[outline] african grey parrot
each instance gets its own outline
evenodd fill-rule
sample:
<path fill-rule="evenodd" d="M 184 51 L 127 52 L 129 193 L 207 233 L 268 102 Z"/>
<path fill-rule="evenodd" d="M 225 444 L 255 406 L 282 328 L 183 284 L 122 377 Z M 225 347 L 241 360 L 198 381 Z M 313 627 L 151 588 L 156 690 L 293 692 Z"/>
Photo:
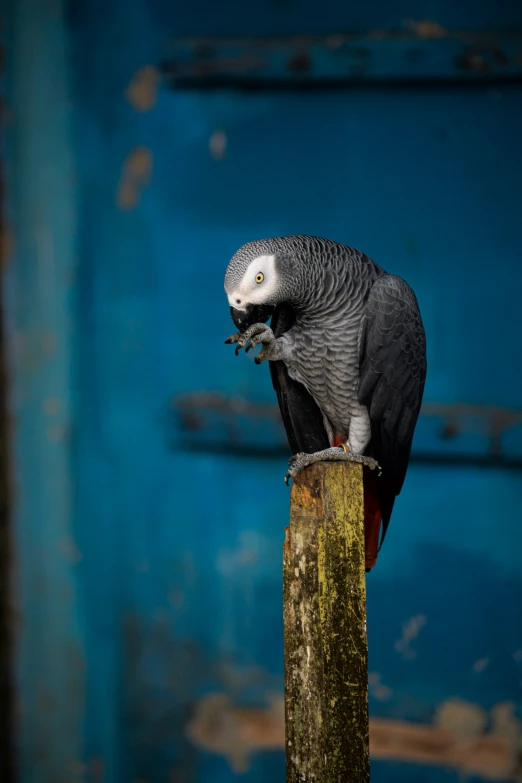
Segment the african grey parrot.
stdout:
<path fill-rule="evenodd" d="M 293 457 L 285 481 L 313 462 L 326 459 L 363 462 L 364 479 L 366 567 L 369 571 L 376 561 L 382 522 L 381 544 L 387 529 L 396 496 L 400 493 L 407 469 L 413 436 L 422 401 L 426 372 L 426 349 L 424 329 L 415 294 L 403 279 L 387 273 L 362 252 L 329 240 L 308 236 L 288 236 L 250 242 L 240 248 L 230 260 L 225 277 L 225 289 L 234 323 L 240 331 L 227 338 L 226 343 L 237 343 L 236 356 L 242 347 L 264 346 L 255 360 L 258 364 L 269 358 L 271 375 Z M 271 315 L 271 328 L 265 325 Z M 380 473 L 372 471 L 378 464 Z"/>

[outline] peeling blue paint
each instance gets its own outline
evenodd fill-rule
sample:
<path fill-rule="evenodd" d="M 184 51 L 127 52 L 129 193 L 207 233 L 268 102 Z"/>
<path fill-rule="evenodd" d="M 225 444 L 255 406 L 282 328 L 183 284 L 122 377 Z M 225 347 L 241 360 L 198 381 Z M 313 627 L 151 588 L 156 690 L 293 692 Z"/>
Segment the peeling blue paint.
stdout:
<path fill-rule="evenodd" d="M 379 87 L 342 92 L 288 93 L 180 92 L 161 86 L 150 111 L 135 111 L 126 92 L 137 71 L 165 60 L 173 39 L 188 35 L 277 35 L 401 27 L 405 19 L 429 18 L 445 27 L 498 28 L 522 23 L 520 12 L 511 2 L 425 5 L 409 0 L 378 10 L 327 0 L 326 5 L 228 1 L 219 7 L 198 0 L 181 10 L 163 0 L 68 3 L 65 27 L 60 6 L 10 2 L 7 77 L 12 123 L 8 136 L 9 210 L 16 245 L 6 289 L 14 429 L 16 597 L 22 618 L 17 645 L 17 690 L 21 705 L 17 745 L 23 783 L 69 783 L 74 779 L 115 783 L 144 779 L 223 783 L 237 778 L 224 758 L 189 741 L 185 730 L 201 697 L 218 690 L 237 703 L 258 706 L 282 687 L 281 550 L 289 500 L 282 456 L 264 459 L 183 450 L 182 435 L 172 424 L 172 399 L 201 390 L 273 403 L 267 369 L 234 357 L 222 342 L 232 329 L 222 288 L 225 265 L 238 245 L 256 236 L 301 232 L 323 235 L 360 247 L 389 270 L 405 276 L 419 294 L 430 350 L 427 402 L 520 408 L 521 183 L 522 87 L 516 84 L 394 89 Z M 390 699 L 371 698 L 372 715 L 430 723 L 440 702 L 456 696 L 488 709 L 502 700 L 520 706 L 522 627 L 520 619 L 521 484 L 519 470 L 416 464 L 411 469 L 377 566 L 368 579 L 370 667 L 390 691 Z M 117 195 L 125 161 L 135 149 L 147 149 L 154 163 L 153 176 L 130 209 L 119 209 Z M 374 765 L 375 781 L 456 781 L 454 772 L 379 762 Z M 245 783 L 285 779 L 282 752 L 253 753 Z M 440 420 L 419 428 L 415 448 L 420 452 L 458 452 L 458 443 L 441 440 Z M 405 654 L 398 642 L 409 619 L 421 615 L 427 619 Z M 486 439 L 464 435 L 466 452 L 484 453 Z M 211 152 L 210 141 L 217 130 L 227 138 L 219 160 Z M 247 427 L 229 438 L 254 438 Z M 520 443 L 515 437 L 506 447 L 517 456 Z M 481 672 L 473 668 L 481 658 L 490 661 Z"/>

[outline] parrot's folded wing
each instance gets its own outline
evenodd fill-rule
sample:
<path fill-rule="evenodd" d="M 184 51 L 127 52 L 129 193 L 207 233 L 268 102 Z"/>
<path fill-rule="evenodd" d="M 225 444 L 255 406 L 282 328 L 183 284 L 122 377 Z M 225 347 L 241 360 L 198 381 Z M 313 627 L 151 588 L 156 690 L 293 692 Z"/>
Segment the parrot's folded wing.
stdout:
<path fill-rule="evenodd" d="M 405 281 L 393 275 L 383 275 L 373 285 L 368 299 L 367 310 L 360 338 L 360 373 L 359 402 L 368 408 L 371 420 L 372 452 L 382 468 L 379 493 L 383 518 L 383 539 L 389 521 L 395 497 L 400 493 L 407 469 L 415 427 L 421 406 L 427 368 L 425 334 L 415 294 Z"/>

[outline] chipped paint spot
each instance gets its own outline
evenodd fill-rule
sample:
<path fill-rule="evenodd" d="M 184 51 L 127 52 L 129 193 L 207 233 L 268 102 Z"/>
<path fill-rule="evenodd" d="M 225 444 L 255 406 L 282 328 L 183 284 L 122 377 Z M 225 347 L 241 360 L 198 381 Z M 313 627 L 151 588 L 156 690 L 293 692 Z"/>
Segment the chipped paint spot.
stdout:
<path fill-rule="evenodd" d="M 259 556 L 260 548 L 263 544 L 263 538 L 255 531 L 246 530 L 240 534 L 239 539 L 238 546 L 233 548 L 222 548 L 217 552 L 216 567 L 220 573 L 226 575 L 230 575 L 253 565 L 259 560 Z"/>
<path fill-rule="evenodd" d="M 412 617 L 402 626 L 403 634 L 401 638 L 396 642 L 395 646 L 396 650 L 402 654 L 405 659 L 412 659 L 417 656 L 417 652 L 410 647 L 410 643 L 418 636 L 422 627 L 428 622 L 424 615 L 417 615 Z"/>
<path fill-rule="evenodd" d="M 467 742 L 479 736 L 483 731 L 487 723 L 487 713 L 483 708 L 476 704 L 472 704 L 457 698 L 452 698 L 442 703 L 437 710 L 435 717 L 435 722 L 438 726 L 451 732 L 462 742 Z"/>
<path fill-rule="evenodd" d="M 226 693 L 214 693 L 204 697 L 197 705 L 194 715 L 186 730 L 187 735 L 194 745 L 226 757 L 234 773 L 242 773 L 248 769 L 250 756 L 255 751 L 279 749 L 284 746 L 284 698 L 281 694 L 269 695 L 269 708 L 261 709 L 236 707 Z"/>
<path fill-rule="evenodd" d="M 517 742 L 519 747 L 521 746 L 522 736 L 522 723 L 519 719 L 515 717 L 515 707 L 513 703 L 509 702 L 499 702 L 491 710 L 491 715 L 492 731 L 508 739 L 513 742 Z"/>
<path fill-rule="evenodd" d="M 419 38 L 424 39 L 442 38 L 448 36 L 448 31 L 437 22 L 430 20 L 405 20 L 404 25 L 410 32 Z"/>
<path fill-rule="evenodd" d="M 160 75 L 157 68 L 149 65 L 138 70 L 134 75 L 125 92 L 125 96 L 128 101 L 135 110 L 141 112 L 148 112 L 156 105 L 158 89 L 160 81 Z"/>
<path fill-rule="evenodd" d="M 370 695 L 378 701 L 387 701 L 392 697 L 393 693 L 392 689 L 382 684 L 381 679 L 381 673 L 374 672 L 369 674 L 368 679 Z"/>
<path fill-rule="evenodd" d="M 476 673 L 480 673 L 486 669 L 490 662 L 488 658 L 483 658 L 478 660 L 474 663 L 474 664 L 472 668 Z"/>
<path fill-rule="evenodd" d="M 437 713 L 440 723 L 422 724 L 399 720 L 370 718 L 370 754 L 374 759 L 452 768 L 464 776 L 472 775 L 487 781 L 520 781 L 516 768 L 516 757 L 522 736 L 522 728 L 513 715 L 513 705 L 509 703 L 495 705 L 491 711 L 492 732 L 483 732 L 489 715 L 479 706 L 455 698 L 441 704 Z M 226 693 L 214 693 L 203 697 L 198 703 L 185 733 L 197 748 L 226 757 L 234 772 L 243 772 L 248 770 L 252 754 L 268 750 L 283 750 L 285 745 L 284 700 L 283 694 L 270 694 L 266 708 L 244 708 L 236 705 Z M 287 717 L 290 722 L 293 716 L 288 713 Z"/>
<path fill-rule="evenodd" d="M 117 193 L 117 204 L 120 209 L 127 210 L 134 209 L 139 203 L 143 190 L 150 184 L 153 165 L 153 157 L 151 151 L 145 147 L 137 147 L 129 153 L 124 162 Z"/>
<path fill-rule="evenodd" d="M 209 142 L 209 150 L 213 159 L 218 161 L 223 159 L 225 155 L 227 147 L 227 136 L 225 132 L 221 130 L 217 130 L 212 133 Z"/>

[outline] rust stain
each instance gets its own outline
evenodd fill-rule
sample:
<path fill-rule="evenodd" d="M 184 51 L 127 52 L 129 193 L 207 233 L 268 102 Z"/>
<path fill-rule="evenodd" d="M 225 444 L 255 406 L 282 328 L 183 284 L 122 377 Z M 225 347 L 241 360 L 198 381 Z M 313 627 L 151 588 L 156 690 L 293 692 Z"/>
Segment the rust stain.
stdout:
<path fill-rule="evenodd" d="M 286 562 L 290 556 L 292 543 L 291 536 L 291 529 L 290 525 L 284 529 L 285 534 L 285 538 L 283 544 L 283 556 Z"/>
<path fill-rule="evenodd" d="M 294 73 L 306 73 L 311 70 L 312 64 L 312 60 L 310 54 L 305 49 L 293 55 L 287 63 L 287 69 Z"/>
<path fill-rule="evenodd" d="M 135 73 L 128 86 L 125 92 L 125 96 L 128 101 L 135 110 L 141 112 L 148 112 L 156 105 L 158 89 L 160 81 L 160 75 L 156 67 L 150 65 L 141 68 Z"/>
<path fill-rule="evenodd" d="M 305 482 L 301 482 L 297 476 L 295 481 L 292 483 L 291 496 L 291 502 L 294 506 L 299 508 L 303 512 L 307 512 L 317 517 L 323 517 L 323 509 L 321 488 L 318 481 L 314 487 L 309 487 Z"/>
<path fill-rule="evenodd" d="M 151 151 L 145 147 L 136 147 L 129 154 L 124 162 L 117 193 L 117 204 L 120 209 L 127 210 L 134 209 L 139 203 L 143 189 L 149 185 L 151 179 L 153 164 L 153 157 Z"/>
<path fill-rule="evenodd" d="M 435 724 L 421 724 L 398 720 L 370 718 L 370 751 L 372 758 L 376 759 L 454 768 L 463 775 L 475 775 L 485 780 L 501 780 L 517 782 L 521 780 L 517 762 L 522 736 L 522 725 L 514 716 L 513 704 L 507 703 L 496 704 L 489 715 L 492 731 L 484 732 L 489 716 L 480 706 L 457 699 L 452 699 L 439 705 Z M 220 692 L 205 696 L 198 702 L 193 716 L 186 730 L 187 736 L 198 748 L 226 757 L 235 773 L 247 771 L 252 753 L 269 750 L 283 750 L 285 745 L 284 700 L 283 694 L 271 694 L 267 708 L 245 708 L 235 705 L 227 694 Z"/>
<path fill-rule="evenodd" d="M 333 50 L 338 50 L 343 46 L 344 42 L 344 37 L 341 35 L 337 35 L 333 34 L 326 38 L 325 43 L 327 47 Z"/>
<path fill-rule="evenodd" d="M 447 36 L 448 32 L 445 28 L 435 21 L 431 20 L 405 20 L 405 27 L 417 37 L 421 39 L 425 39 L 442 38 Z"/>

